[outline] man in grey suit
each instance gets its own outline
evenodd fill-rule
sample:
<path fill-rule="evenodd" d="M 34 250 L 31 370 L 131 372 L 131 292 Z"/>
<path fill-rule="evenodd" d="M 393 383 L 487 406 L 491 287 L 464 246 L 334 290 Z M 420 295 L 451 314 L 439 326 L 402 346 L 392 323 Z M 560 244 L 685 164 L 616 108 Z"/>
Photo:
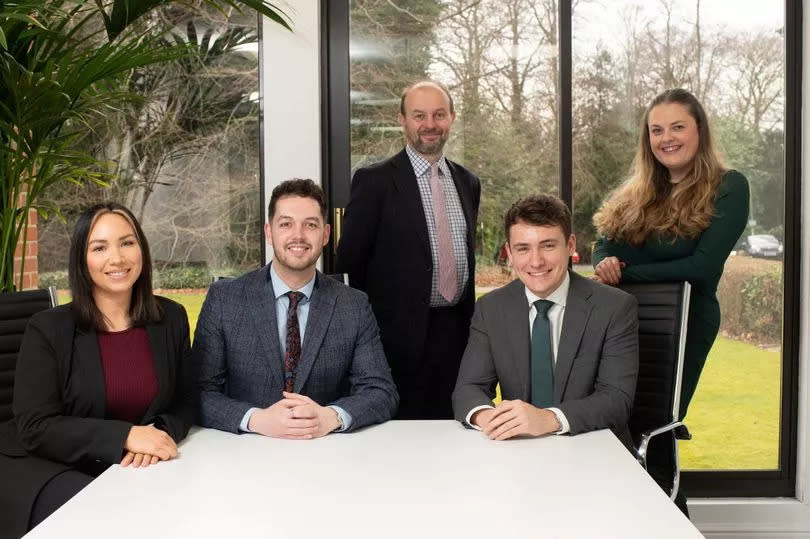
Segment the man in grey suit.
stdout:
<path fill-rule="evenodd" d="M 453 395 L 454 415 L 460 422 L 483 431 L 491 439 L 503 440 L 520 435 L 573 434 L 610 427 L 628 447 L 631 442 L 627 425 L 633 400 L 638 368 L 637 304 L 633 297 L 621 291 L 582 277 L 568 270 L 568 261 L 576 246 L 571 229 L 571 215 L 566 205 L 556 197 L 541 195 L 524 198 L 513 205 L 504 216 L 508 256 L 518 279 L 482 297 L 477 303 L 471 324 L 470 335 Z M 499 383 L 504 401 L 493 407 L 495 387 Z"/>
<path fill-rule="evenodd" d="M 233 280 L 220 280 L 210 288 L 196 327 L 193 351 L 199 373 L 201 426 L 234 432 L 252 432 L 280 438 L 307 439 L 323 436 L 333 431 L 348 431 L 390 419 L 397 409 L 398 396 L 381 344 L 377 324 L 365 294 L 326 277 L 314 267 L 330 234 L 323 190 L 310 180 L 294 179 L 275 187 L 269 205 L 265 236 L 275 253 L 271 264 Z"/>

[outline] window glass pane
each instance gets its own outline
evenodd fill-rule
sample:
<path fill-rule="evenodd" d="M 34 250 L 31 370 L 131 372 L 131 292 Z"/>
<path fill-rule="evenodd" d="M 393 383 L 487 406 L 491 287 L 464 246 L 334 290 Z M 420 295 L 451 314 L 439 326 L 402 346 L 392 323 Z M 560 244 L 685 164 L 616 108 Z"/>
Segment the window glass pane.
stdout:
<path fill-rule="evenodd" d="M 193 44 L 193 55 L 170 63 L 138 69 L 130 77 L 130 89 L 144 98 L 102 118 L 90 118 L 87 133 L 80 141 L 81 147 L 107 163 L 115 177 L 108 187 L 80 186 L 64 183 L 50 190 L 46 201 L 60 207 L 66 222 L 54 217 L 39 220 L 39 263 L 41 284 L 66 289 L 67 252 L 72 227 L 78 213 L 95 202 L 114 200 L 129 207 L 141 222 L 151 248 L 155 271 L 154 283 L 158 293 L 174 298 L 186 306 L 193 330 L 207 287 L 215 276 L 239 274 L 260 264 L 262 210 L 259 191 L 258 37 L 256 15 L 212 11 L 194 12 L 176 5 L 143 22 L 145 31 L 165 35 L 168 41 Z M 59 296 L 67 302 L 67 291 Z"/>
<path fill-rule="evenodd" d="M 712 348 L 685 420 L 693 439 L 680 442 L 681 466 L 686 469 L 778 469 L 779 446 L 784 215 L 784 4 L 730 0 L 611 1 L 609 10 L 604 2 L 582 1 L 575 3 L 573 26 L 574 170 L 574 212 L 579 251 L 587 263 L 595 233 L 591 218 L 607 194 L 626 177 L 637 146 L 639 122 L 650 99 L 667 88 L 682 87 L 692 91 L 705 106 L 729 167 L 739 170 L 748 179 L 751 191 L 750 221 L 726 264 L 717 292 L 722 314 L 720 332 Z"/>
<path fill-rule="evenodd" d="M 448 84 L 458 113 L 446 154 L 479 176 L 483 185 L 477 234 L 477 285 L 495 286 L 511 280 L 500 256 L 504 239 L 502 219 L 505 209 L 524 194 L 540 192 L 557 193 L 559 181 L 556 98 L 557 64 L 557 2 L 517 0 L 387 2 L 378 0 L 352 0 L 351 5 L 351 148 L 353 169 L 392 155 L 403 148 L 403 140 L 397 117 L 401 90 L 415 80 L 430 77 Z"/>

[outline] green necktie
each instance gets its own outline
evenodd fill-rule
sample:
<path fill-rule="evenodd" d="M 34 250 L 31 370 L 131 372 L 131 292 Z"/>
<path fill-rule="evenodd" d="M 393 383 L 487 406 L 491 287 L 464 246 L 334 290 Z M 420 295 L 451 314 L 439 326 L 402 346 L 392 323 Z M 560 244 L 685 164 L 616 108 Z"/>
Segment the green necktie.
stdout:
<path fill-rule="evenodd" d="M 531 401 L 533 405 L 542 408 L 550 407 L 553 403 L 554 392 L 552 343 L 548 311 L 555 304 L 547 300 L 538 300 L 534 302 L 537 313 L 533 325 L 531 343 Z"/>

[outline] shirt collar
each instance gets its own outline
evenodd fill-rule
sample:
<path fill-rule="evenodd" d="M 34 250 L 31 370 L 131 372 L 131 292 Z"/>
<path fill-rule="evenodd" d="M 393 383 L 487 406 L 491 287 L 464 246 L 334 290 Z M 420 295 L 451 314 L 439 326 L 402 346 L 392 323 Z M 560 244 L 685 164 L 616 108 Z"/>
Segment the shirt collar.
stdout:
<path fill-rule="evenodd" d="M 271 264 L 269 273 L 276 301 L 278 299 L 292 290 L 281 278 L 276 272 L 272 263 Z M 310 299 L 313 291 L 317 275 L 317 271 L 312 279 L 297 291 L 304 294 L 307 299 Z"/>
<path fill-rule="evenodd" d="M 426 159 L 408 144 L 406 147 L 406 152 L 412 165 L 416 177 L 418 178 L 429 172 L 431 165 Z M 446 177 L 451 177 L 450 169 L 443 154 L 438 161 L 438 168 L 442 175 Z"/>
<path fill-rule="evenodd" d="M 570 276 L 567 270 L 564 279 L 560 285 L 550 294 L 545 298 L 538 297 L 524 285 L 525 294 L 530 307 L 533 306 L 534 302 L 541 299 L 545 299 L 551 301 L 555 304 L 565 307 L 570 284 Z"/>

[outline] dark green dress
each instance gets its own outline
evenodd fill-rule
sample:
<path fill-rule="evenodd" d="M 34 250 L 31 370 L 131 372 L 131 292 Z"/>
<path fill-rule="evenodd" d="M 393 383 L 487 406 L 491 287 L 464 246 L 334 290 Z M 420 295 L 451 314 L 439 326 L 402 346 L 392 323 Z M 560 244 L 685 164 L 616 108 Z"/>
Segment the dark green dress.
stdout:
<path fill-rule="evenodd" d="M 680 409 L 680 418 L 684 417 L 697 385 L 702 370 L 719 328 L 721 315 L 716 293 L 725 262 L 747 224 L 749 208 L 749 187 L 746 178 L 737 171 L 728 171 L 722 180 L 715 203 L 715 214 L 708 228 L 698 237 L 693 239 L 651 236 L 639 247 L 602 238 L 598 238 L 594 246 L 593 261 L 594 267 L 605 257 L 615 256 L 627 265 L 622 270 L 621 283 L 646 282 L 688 281 L 692 285 Z"/>

